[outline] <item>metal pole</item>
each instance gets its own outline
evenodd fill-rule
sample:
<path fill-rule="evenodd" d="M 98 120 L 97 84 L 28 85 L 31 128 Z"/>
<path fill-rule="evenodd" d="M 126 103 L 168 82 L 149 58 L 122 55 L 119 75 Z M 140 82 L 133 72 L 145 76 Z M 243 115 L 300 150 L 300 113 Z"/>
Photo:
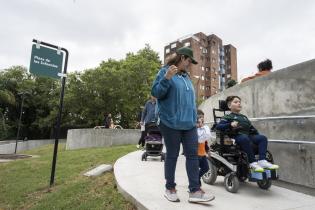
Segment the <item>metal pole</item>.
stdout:
<path fill-rule="evenodd" d="M 60 96 L 60 101 L 58 117 L 55 132 L 55 140 L 53 157 L 52 164 L 50 182 L 50 188 L 54 183 L 55 172 L 57 157 L 58 147 L 60 131 L 61 117 L 62 117 L 63 103 L 64 94 L 66 77 L 64 75 L 62 78 L 62 84 Z M 44 42 L 40 42 L 41 46 L 42 45 L 48 46 L 55 49 L 59 49 L 65 52 L 65 61 L 63 74 L 65 75 L 67 72 L 68 57 L 69 55 L 68 50 L 64 48 L 59 48 L 58 46 L 54 45 Z M 37 39 L 33 39 L 33 43 L 37 43 Z"/>
<path fill-rule="evenodd" d="M 22 100 L 20 110 L 20 114 L 18 123 L 18 127 L 16 139 L 15 150 L 14 154 L 16 154 L 17 150 L 17 146 L 20 132 L 20 128 L 22 117 L 23 108 L 24 102 L 24 93 L 22 93 Z"/>

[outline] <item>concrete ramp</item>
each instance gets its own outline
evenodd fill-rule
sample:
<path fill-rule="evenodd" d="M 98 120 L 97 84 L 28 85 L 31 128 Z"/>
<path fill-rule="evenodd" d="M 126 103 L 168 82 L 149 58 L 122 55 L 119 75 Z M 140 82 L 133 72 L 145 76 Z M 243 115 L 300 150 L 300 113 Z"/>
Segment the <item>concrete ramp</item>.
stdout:
<path fill-rule="evenodd" d="M 182 202 L 174 203 L 167 201 L 164 197 L 164 162 L 160 162 L 159 158 L 155 159 L 153 158 L 146 161 L 141 161 L 141 156 L 144 151 L 135 151 L 117 160 L 114 166 L 114 171 L 118 187 L 121 193 L 138 207 L 138 209 L 161 210 L 207 210 L 211 209 L 222 210 L 232 209 L 253 210 L 264 210 L 268 209 L 273 210 L 315 210 L 315 197 L 307 195 L 276 186 L 273 186 L 267 191 L 261 189 L 254 183 L 241 183 L 238 193 L 233 194 L 226 191 L 223 184 L 223 177 L 219 176 L 214 186 L 203 184 L 202 188 L 207 192 L 215 195 L 216 199 L 208 204 L 194 204 L 188 203 L 188 195 L 187 191 L 188 181 L 185 169 L 185 157 L 181 154 L 178 160 L 176 172 L 176 178 L 178 194 Z"/>

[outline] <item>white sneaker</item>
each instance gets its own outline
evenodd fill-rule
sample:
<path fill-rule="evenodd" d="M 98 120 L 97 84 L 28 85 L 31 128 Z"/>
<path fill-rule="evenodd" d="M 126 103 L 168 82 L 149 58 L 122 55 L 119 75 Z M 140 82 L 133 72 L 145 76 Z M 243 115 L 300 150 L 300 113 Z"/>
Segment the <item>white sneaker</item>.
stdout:
<path fill-rule="evenodd" d="M 139 149 L 140 147 L 139 143 L 138 145 L 135 146 Z"/>
<path fill-rule="evenodd" d="M 214 200 L 215 198 L 215 196 L 213 195 L 207 194 L 201 189 L 195 192 L 189 192 L 189 197 L 188 201 L 194 203 L 204 202 L 208 202 Z"/>
<path fill-rule="evenodd" d="M 172 190 L 166 189 L 164 197 L 168 200 L 172 202 L 178 202 L 180 201 L 177 195 L 177 193 L 176 189 L 170 189 Z"/>
<path fill-rule="evenodd" d="M 262 167 L 262 168 L 273 169 L 278 169 L 279 167 L 280 166 L 271 163 L 266 160 L 259 160 L 258 163 L 258 165 Z"/>
<path fill-rule="evenodd" d="M 254 170 L 256 172 L 264 172 L 264 170 L 257 162 L 254 162 L 250 163 L 250 168 Z"/>

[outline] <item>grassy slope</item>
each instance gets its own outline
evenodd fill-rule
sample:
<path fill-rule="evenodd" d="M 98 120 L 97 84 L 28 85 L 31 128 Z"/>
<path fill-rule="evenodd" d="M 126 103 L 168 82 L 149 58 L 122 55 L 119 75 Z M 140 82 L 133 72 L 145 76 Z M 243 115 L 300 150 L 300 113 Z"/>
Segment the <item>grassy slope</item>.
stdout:
<path fill-rule="evenodd" d="M 81 175 L 89 169 L 100 164 L 113 164 L 120 157 L 134 150 L 134 145 L 124 146 L 119 146 L 108 148 L 100 148 L 65 151 L 65 145 L 61 144 L 59 147 L 56 172 L 55 181 L 55 186 L 49 190 L 49 184 L 51 165 L 53 150 L 53 145 L 46 146 L 26 152 L 26 154 L 38 155 L 40 157 L 20 160 L 0 164 L 0 209 L 116 209 L 126 209 L 130 210 L 135 209 L 133 205 L 126 201 L 118 192 L 115 184 L 113 172 L 105 173 L 107 174 L 94 178 L 89 178 Z"/>

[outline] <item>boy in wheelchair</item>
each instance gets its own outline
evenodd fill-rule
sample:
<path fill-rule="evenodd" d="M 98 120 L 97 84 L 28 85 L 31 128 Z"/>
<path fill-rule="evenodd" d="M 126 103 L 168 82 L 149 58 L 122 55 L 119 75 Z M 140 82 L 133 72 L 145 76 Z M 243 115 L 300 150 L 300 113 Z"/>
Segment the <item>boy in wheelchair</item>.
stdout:
<path fill-rule="evenodd" d="M 266 136 L 260 135 L 257 131 L 246 116 L 240 113 L 241 109 L 241 101 L 240 97 L 236 96 L 227 96 L 226 103 L 231 112 L 231 113 L 223 116 L 220 121 L 216 126 L 216 129 L 224 132 L 229 131 L 229 136 L 235 140 L 236 144 L 240 146 L 241 148 L 247 155 L 248 160 L 250 168 L 256 172 L 264 172 L 265 169 L 278 169 L 279 166 L 271 163 L 266 160 L 267 144 L 268 144 Z M 253 144 L 258 146 L 259 161 L 256 161 L 255 156 L 252 145 Z"/>

